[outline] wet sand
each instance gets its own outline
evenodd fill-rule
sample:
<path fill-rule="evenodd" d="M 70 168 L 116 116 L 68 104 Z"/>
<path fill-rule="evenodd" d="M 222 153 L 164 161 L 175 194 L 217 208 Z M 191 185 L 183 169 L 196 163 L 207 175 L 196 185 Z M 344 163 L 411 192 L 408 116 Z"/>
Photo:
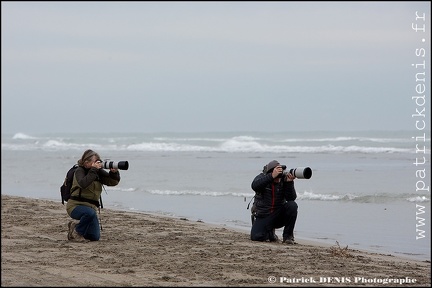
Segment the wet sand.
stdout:
<path fill-rule="evenodd" d="M 1 226 L 1 286 L 200 286 L 354 286 L 390 286 L 431 286 L 431 261 L 419 261 L 355 250 L 337 245 L 330 246 L 299 240 L 299 244 L 287 246 L 281 243 L 251 242 L 248 233 L 221 226 L 152 214 L 102 209 L 101 214 L 102 229 L 100 241 L 81 243 L 67 241 L 67 224 L 70 219 L 66 213 L 65 208 L 60 202 L 2 195 Z"/>

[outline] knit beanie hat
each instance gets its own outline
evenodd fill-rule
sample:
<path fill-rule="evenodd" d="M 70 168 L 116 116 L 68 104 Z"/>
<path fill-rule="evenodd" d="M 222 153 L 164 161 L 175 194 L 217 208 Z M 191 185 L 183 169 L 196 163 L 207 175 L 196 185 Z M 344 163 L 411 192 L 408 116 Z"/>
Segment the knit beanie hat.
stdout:
<path fill-rule="evenodd" d="M 269 173 L 274 168 L 280 165 L 279 161 L 273 160 L 267 164 L 264 168 L 263 172 L 265 173 Z"/>

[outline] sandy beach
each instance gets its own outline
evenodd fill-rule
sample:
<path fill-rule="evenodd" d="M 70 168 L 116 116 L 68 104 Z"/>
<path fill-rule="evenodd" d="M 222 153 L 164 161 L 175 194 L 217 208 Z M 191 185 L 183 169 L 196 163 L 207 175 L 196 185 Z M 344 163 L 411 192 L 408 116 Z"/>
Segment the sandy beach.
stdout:
<path fill-rule="evenodd" d="M 286 246 L 280 243 L 260 243 L 249 241 L 249 233 L 206 223 L 143 213 L 118 211 L 110 209 L 102 209 L 101 214 L 102 227 L 101 240 L 97 242 L 78 243 L 67 241 L 67 224 L 69 219 L 61 202 L 2 195 L 1 224 L 1 286 L 200 286 L 379 286 L 431 286 L 430 261 L 419 261 L 360 251 L 337 245 L 327 246 L 299 240 L 297 245 Z"/>

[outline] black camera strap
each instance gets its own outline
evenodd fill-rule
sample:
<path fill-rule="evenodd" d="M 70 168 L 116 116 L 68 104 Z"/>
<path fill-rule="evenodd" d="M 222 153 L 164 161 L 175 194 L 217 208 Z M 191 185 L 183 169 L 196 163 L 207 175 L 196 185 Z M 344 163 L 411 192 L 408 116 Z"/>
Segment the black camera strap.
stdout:
<path fill-rule="evenodd" d="M 248 210 L 252 201 L 255 197 L 254 195 L 249 202 L 247 206 L 247 208 Z"/>

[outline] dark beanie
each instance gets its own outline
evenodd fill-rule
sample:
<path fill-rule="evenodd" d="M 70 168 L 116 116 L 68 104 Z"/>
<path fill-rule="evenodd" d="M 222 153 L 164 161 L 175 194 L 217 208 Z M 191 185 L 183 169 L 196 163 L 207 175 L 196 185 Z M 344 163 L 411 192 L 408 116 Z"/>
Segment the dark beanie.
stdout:
<path fill-rule="evenodd" d="M 274 160 L 270 162 L 266 165 L 266 173 L 268 173 L 274 168 L 280 165 L 280 163 L 278 161 Z"/>

